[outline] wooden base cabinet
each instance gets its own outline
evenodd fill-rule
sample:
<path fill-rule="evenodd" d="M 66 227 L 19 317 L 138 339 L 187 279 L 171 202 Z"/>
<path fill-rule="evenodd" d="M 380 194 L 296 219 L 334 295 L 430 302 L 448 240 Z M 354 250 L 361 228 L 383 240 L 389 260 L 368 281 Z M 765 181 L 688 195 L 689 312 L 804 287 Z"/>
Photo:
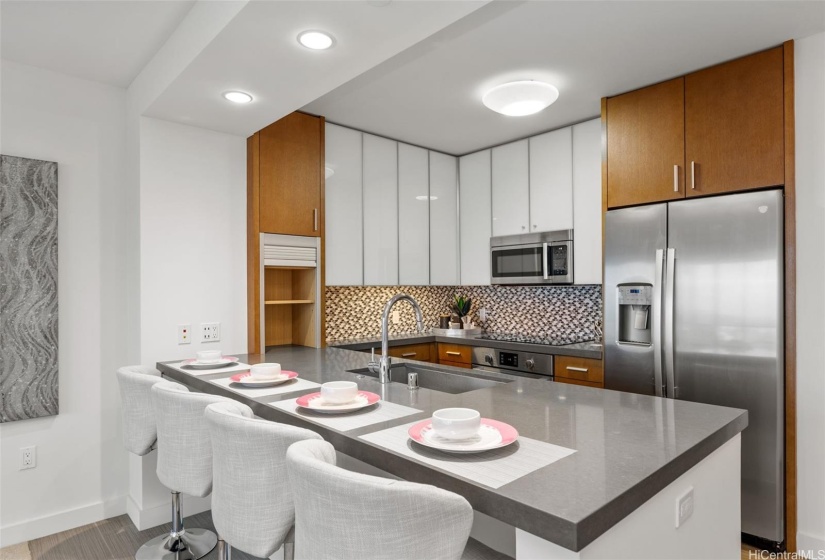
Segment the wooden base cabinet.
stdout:
<path fill-rule="evenodd" d="M 604 382 L 603 361 L 595 359 L 566 356 L 556 356 L 554 360 L 554 378 L 556 382 L 604 388 Z"/>

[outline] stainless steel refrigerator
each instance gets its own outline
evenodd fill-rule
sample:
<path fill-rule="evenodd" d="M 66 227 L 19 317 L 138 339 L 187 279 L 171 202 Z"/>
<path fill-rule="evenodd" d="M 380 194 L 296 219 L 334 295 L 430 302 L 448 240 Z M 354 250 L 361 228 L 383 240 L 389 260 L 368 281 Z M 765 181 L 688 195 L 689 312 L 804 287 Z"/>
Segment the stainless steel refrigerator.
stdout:
<path fill-rule="evenodd" d="M 606 218 L 605 241 L 605 387 L 612 389 L 747 409 L 750 423 L 742 435 L 742 532 L 777 544 L 784 542 L 784 487 L 783 198 L 781 189 L 681 201 L 608 211 Z"/>

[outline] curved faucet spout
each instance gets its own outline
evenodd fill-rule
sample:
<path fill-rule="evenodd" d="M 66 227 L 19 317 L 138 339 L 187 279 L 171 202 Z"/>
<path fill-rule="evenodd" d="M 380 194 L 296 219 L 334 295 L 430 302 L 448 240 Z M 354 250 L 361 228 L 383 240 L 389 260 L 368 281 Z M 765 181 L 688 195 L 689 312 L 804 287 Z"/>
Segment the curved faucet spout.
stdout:
<path fill-rule="evenodd" d="M 388 354 L 388 331 L 389 317 L 394 304 L 400 301 L 408 301 L 415 311 L 417 324 L 418 332 L 423 332 L 424 328 L 422 311 L 416 300 L 410 296 L 402 293 L 394 296 L 388 301 L 382 313 L 381 326 L 381 343 L 382 353 L 379 363 L 379 383 L 390 383 L 390 376 L 391 358 Z"/>

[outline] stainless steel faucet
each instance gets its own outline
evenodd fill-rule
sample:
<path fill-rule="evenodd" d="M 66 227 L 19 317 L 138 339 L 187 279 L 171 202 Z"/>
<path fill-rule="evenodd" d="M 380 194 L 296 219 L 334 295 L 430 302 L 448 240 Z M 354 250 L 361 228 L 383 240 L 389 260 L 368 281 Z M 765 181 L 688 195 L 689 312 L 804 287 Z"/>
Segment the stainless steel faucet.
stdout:
<path fill-rule="evenodd" d="M 371 370 L 377 365 L 378 369 L 379 382 L 383 384 L 390 382 L 390 376 L 391 358 L 388 354 L 388 328 L 389 318 L 393 305 L 399 301 L 406 300 L 411 304 L 415 312 L 418 332 L 423 332 L 424 328 L 422 311 L 419 305 L 414 298 L 406 294 L 398 294 L 390 299 L 387 303 L 383 311 L 381 323 L 381 331 L 382 333 L 381 342 L 382 353 L 377 364 L 374 359 L 369 364 Z"/>

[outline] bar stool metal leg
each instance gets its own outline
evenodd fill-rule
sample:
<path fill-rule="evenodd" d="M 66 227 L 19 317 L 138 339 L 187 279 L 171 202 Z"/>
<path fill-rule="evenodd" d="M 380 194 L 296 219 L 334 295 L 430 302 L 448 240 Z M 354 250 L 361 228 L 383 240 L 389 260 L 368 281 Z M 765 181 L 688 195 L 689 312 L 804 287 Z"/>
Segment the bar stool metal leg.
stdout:
<path fill-rule="evenodd" d="M 179 492 L 172 492 L 172 527 L 170 533 L 155 538 L 142 545 L 135 556 L 136 560 L 195 560 L 205 556 L 214 549 L 217 543 L 217 535 L 213 532 L 205 529 L 197 528 L 188 530 L 184 528 L 181 512 Z"/>
<path fill-rule="evenodd" d="M 231 560 L 231 546 L 219 536 L 217 546 L 217 560 Z"/>

